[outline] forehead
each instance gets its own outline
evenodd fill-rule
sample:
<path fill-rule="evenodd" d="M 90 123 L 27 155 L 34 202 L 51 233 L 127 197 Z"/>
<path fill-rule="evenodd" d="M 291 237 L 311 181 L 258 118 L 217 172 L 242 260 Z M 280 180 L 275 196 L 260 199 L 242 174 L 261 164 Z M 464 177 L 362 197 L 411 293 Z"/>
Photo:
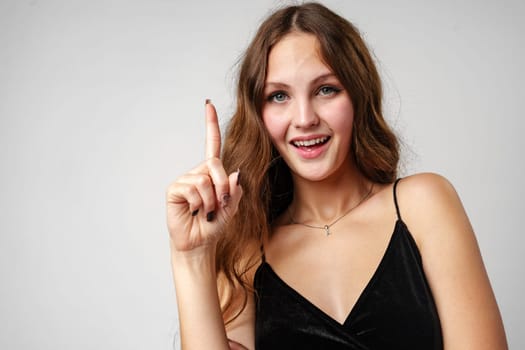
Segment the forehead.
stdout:
<path fill-rule="evenodd" d="M 286 35 L 274 45 L 270 52 L 268 57 L 267 80 L 281 79 L 294 74 L 303 74 L 306 72 L 310 72 L 314 74 L 324 74 L 332 71 L 325 62 L 321 54 L 320 45 L 319 41 L 314 35 L 300 32 L 293 32 Z"/>

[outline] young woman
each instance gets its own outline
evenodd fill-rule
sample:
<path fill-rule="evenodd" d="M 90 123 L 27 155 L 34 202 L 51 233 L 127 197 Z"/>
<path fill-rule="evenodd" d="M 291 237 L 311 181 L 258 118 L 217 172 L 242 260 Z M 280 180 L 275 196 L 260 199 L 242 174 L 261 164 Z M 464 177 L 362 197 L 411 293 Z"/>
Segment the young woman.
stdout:
<path fill-rule="evenodd" d="M 172 183 L 167 192 L 167 216 L 183 349 L 507 349 L 502 323 L 471 226 L 453 187 L 444 178 L 434 174 L 418 174 L 397 180 L 398 141 L 382 117 L 380 79 L 367 47 L 352 24 L 319 4 L 308 3 L 282 9 L 271 15 L 262 25 L 245 54 L 239 75 L 236 112 L 230 121 L 221 155 L 221 139 L 214 105 L 206 101 L 206 161 Z"/>

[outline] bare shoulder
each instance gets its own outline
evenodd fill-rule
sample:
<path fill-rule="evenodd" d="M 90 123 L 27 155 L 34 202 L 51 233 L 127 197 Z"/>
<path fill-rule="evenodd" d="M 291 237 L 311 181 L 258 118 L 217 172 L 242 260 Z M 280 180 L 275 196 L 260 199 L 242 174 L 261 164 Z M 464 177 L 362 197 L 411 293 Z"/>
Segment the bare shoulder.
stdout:
<path fill-rule="evenodd" d="M 400 214 L 417 243 L 425 262 L 430 261 L 434 256 L 454 252 L 460 257 L 476 253 L 478 249 L 477 244 L 473 230 L 460 199 L 453 186 L 445 177 L 432 173 L 421 173 L 404 178 L 399 182 L 396 191 Z"/>
<path fill-rule="evenodd" d="M 422 247 L 431 234 L 464 234 L 468 235 L 472 234 L 472 230 L 460 199 L 453 185 L 444 177 L 438 174 L 432 173 L 420 173 L 401 179 L 398 184 L 396 191 L 401 216 L 409 228 L 418 244 Z M 439 230 L 448 224 L 462 229 L 454 230 Z"/>
<path fill-rule="evenodd" d="M 397 189 L 398 198 L 403 201 L 411 210 L 422 209 L 439 209 L 440 206 L 446 205 L 459 200 L 459 198 L 453 186 L 450 181 L 441 175 L 434 173 L 419 173 L 400 179 Z M 420 208 L 422 204 L 425 208 Z"/>
<path fill-rule="evenodd" d="M 472 227 L 454 187 L 448 180 L 437 174 L 425 173 L 407 177 L 400 181 L 396 191 L 402 219 L 415 239 L 421 254 L 424 270 L 435 300 L 442 326 L 445 349 L 507 349 L 505 334 L 499 312 Z"/>

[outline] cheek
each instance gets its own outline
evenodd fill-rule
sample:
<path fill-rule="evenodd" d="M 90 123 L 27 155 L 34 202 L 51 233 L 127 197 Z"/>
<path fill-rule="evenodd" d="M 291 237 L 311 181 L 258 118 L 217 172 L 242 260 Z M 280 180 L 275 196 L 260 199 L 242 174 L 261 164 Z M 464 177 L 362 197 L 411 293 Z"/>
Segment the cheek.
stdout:
<path fill-rule="evenodd" d="M 270 108 L 265 108 L 262 113 L 262 117 L 264 125 L 270 136 L 274 144 L 276 145 L 281 142 L 284 142 L 285 140 L 287 128 L 287 124 L 284 118 L 276 113 Z"/>
<path fill-rule="evenodd" d="M 348 138 L 350 138 L 352 133 L 354 117 L 354 113 L 352 103 L 347 99 L 341 99 L 330 105 L 330 110 L 326 111 L 326 115 L 331 117 L 329 123 L 331 127 L 334 131 L 343 135 L 348 135 Z"/>

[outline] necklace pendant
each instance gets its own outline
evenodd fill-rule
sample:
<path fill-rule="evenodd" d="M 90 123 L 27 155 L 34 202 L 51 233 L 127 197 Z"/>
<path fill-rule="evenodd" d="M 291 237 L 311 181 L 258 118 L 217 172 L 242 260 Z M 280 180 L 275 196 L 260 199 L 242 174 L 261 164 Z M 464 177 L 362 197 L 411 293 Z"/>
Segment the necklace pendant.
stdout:
<path fill-rule="evenodd" d="M 329 236 L 331 233 L 329 229 L 330 229 L 330 226 L 328 225 L 324 225 L 324 227 L 323 227 L 326 232 L 326 236 Z"/>

